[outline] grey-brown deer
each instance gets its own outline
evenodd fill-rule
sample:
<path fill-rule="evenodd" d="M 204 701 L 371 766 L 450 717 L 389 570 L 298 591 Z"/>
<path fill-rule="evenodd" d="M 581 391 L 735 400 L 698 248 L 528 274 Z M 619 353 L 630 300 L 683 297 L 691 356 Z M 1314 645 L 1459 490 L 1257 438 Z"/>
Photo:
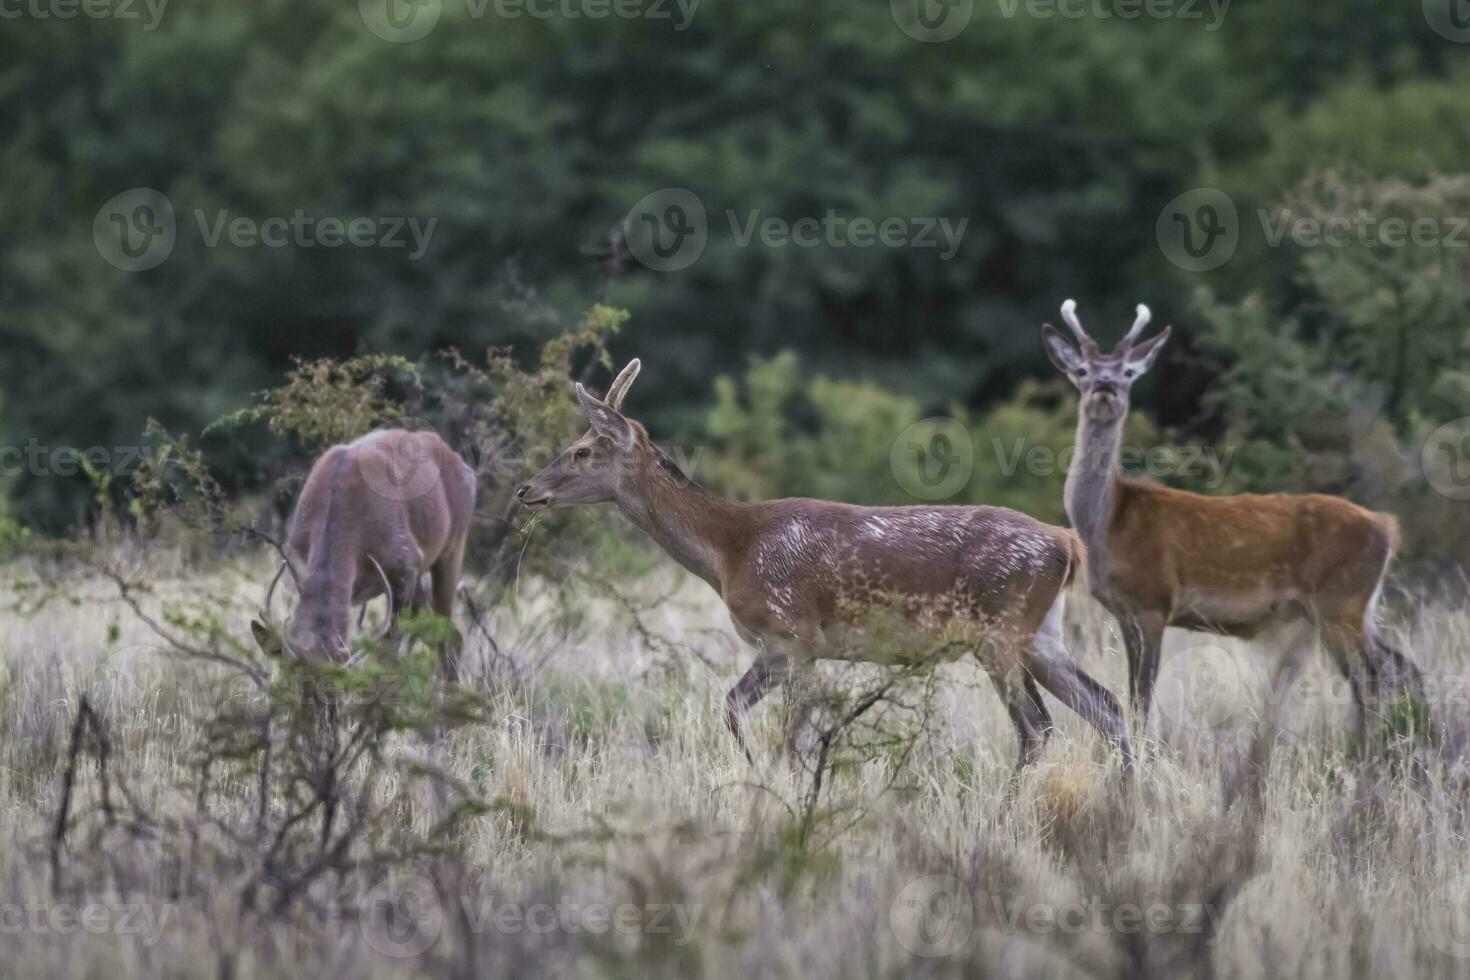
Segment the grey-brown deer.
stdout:
<path fill-rule="evenodd" d="M 402 610 L 419 610 L 427 599 L 435 614 L 451 618 L 476 492 L 475 472 L 433 431 L 377 430 L 350 443 L 331 447 L 314 463 L 293 512 L 287 536 L 286 558 L 300 596 L 283 635 L 258 619 L 251 624 L 257 642 L 272 656 L 286 651 L 302 657 L 342 660 L 350 649 L 352 607 L 386 593 L 389 602 L 385 635 L 394 636 Z M 455 679 L 458 643 L 451 640 L 441 652 L 443 670 L 447 678 Z M 421 580 L 427 571 L 430 595 L 425 596 Z"/>
<path fill-rule="evenodd" d="M 1369 695 L 1400 687 L 1419 694 L 1422 679 L 1415 665 L 1381 638 L 1375 615 L 1384 577 L 1399 537 L 1395 518 L 1326 494 L 1251 494 L 1211 497 L 1121 475 L 1119 457 L 1132 384 L 1153 366 L 1172 329 L 1168 326 L 1148 340 L 1139 340 L 1152 315 L 1141 303 L 1131 328 L 1109 355 L 1083 329 L 1070 298 L 1060 310 L 1077 343 L 1075 347 L 1048 323 L 1042 327 L 1045 351 L 1081 393 L 1074 459 L 1065 485 L 1065 510 L 1086 545 L 1088 580 L 1093 595 L 1118 619 L 1128 654 L 1130 702 L 1146 725 L 1160 660 L 1163 635 L 1167 626 L 1249 638 L 1287 626 L 1278 636 L 1289 640 L 1296 624 L 1311 627 L 1352 687 L 1360 736 Z M 1295 667 L 1294 656 L 1275 665 L 1278 679 Z"/>
<path fill-rule="evenodd" d="M 1131 749 L 1120 704 L 1105 688 L 1077 667 L 1062 645 L 1062 618 L 1066 589 L 1083 557 L 1076 535 L 1004 508 L 971 506 L 866 507 L 812 499 L 743 503 L 726 500 L 693 483 L 650 439 L 643 425 L 621 414 L 622 401 L 641 367 L 636 358 L 617 376 L 603 400 L 577 384 L 574 391 L 592 427 L 516 493 L 530 507 L 612 503 L 684 567 L 720 593 L 740 637 L 758 649 L 756 661 L 726 696 L 726 722 L 749 759 L 743 728 L 746 714 L 778 683 L 806 672 L 818 658 L 888 663 L 936 650 L 947 660 L 972 653 L 988 674 L 1007 707 L 1020 742 L 1017 772 L 1036 756 L 1052 732 L 1052 722 L 1037 683 L 1094 726 L 1130 763 Z M 874 611 L 896 610 L 908 643 L 876 644 L 863 628 Z M 802 712 L 797 710 L 786 730 L 787 751 L 794 753 Z"/>

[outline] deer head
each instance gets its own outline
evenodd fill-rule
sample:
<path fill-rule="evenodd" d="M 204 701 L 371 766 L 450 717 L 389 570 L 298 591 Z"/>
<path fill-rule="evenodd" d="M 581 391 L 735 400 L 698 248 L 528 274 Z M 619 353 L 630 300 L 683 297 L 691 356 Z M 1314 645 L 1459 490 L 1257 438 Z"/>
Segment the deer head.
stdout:
<path fill-rule="evenodd" d="M 641 369 L 641 362 L 635 358 L 617 375 L 604 399 L 598 400 L 579 383 L 575 384 L 575 393 L 590 423 L 590 429 L 541 471 L 517 489 L 516 498 L 531 507 L 604 503 L 615 499 L 626 475 L 637 471 L 657 454 L 641 424 L 625 417 L 620 410 L 625 395 Z"/>
<path fill-rule="evenodd" d="M 350 615 L 343 616 L 344 610 L 332 610 L 333 603 L 351 603 L 350 596 L 334 596 L 322 589 L 303 584 L 290 560 L 285 559 L 268 589 L 260 616 L 251 621 L 252 635 L 263 653 L 275 659 L 288 655 L 309 659 L 341 661 L 347 656 L 350 638 L 338 622 L 350 620 Z M 296 608 L 282 620 L 273 614 L 273 595 L 282 573 L 289 570 L 299 599 Z M 381 578 L 390 612 L 395 606 L 392 586 L 381 565 L 369 555 L 368 560 Z M 380 640 L 390 635 L 391 623 L 384 630 Z"/>
<path fill-rule="evenodd" d="M 1082 327 L 1075 313 L 1076 302 L 1069 298 L 1061 307 L 1062 317 L 1075 336 L 1078 346 L 1074 347 L 1049 322 L 1042 327 L 1044 346 L 1052 363 L 1067 376 L 1081 393 L 1081 410 L 1085 418 L 1095 422 L 1110 423 L 1123 419 L 1128 414 L 1130 390 L 1134 382 L 1152 367 L 1172 329 L 1169 325 L 1150 339 L 1138 344 L 1138 339 L 1152 317 L 1147 306 L 1139 303 L 1134 324 L 1110 354 L 1105 354 Z"/>
<path fill-rule="evenodd" d="M 283 654 L 285 647 L 284 638 L 285 624 L 276 618 L 273 612 L 273 596 L 283 574 L 289 570 L 299 595 L 300 589 L 300 581 L 292 564 L 288 558 L 283 557 L 277 572 L 267 591 L 260 615 L 250 622 L 252 633 L 262 652 L 273 658 L 278 658 Z"/>

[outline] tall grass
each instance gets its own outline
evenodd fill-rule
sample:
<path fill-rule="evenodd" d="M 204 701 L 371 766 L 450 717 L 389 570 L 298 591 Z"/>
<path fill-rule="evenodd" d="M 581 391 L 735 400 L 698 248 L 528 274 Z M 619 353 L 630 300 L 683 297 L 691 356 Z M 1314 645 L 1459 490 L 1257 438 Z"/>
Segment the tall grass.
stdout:
<path fill-rule="evenodd" d="M 1052 701 L 1059 729 L 1041 763 L 1011 785 L 1015 735 L 990 685 L 971 662 L 941 666 L 932 711 L 914 723 L 912 751 L 848 756 L 830 775 L 814 834 L 797 835 L 810 775 L 779 755 L 779 695 L 755 711 L 761 751 L 752 767 L 724 726 L 723 695 L 747 662 L 716 599 L 702 584 L 656 571 L 619 599 L 525 580 L 482 632 L 465 624 L 471 677 L 489 703 L 484 719 L 441 736 L 391 735 L 392 756 L 437 767 L 486 804 L 439 849 L 378 867 L 356 851 L 276 915 L 245 914 L 251 851 L 223 847 L 224 820 L 203 821 L 194 794 L 213 716 L 232 695 L 216 669 L 174 656 L 99 577 L 70 571 L 62 595 L 38 609 L 0 613 L 0 926 L 6 977 L 470 977 L 545 973 L 584 976 L 1175 976 L 1470 976 L 1470 849 L 1466 845 L 1465 704 L 1456 689 L 1470 649 L 1470 611 L 1406 600 L 1393 611 L 1393 635 L 1434 679 L 1435 739 L 1414 731 L 1366 754 L 1348 737 L 1349 701 L 1308 643 L 1292 686 L 1272 690 L 1271 653 L 1172 631 L 1149 749 L 1130 786 L 1092 730 Z M 50 852 L 73 726 L 83 694 L 103 722 L 113 777 L 152 822 L 102 831 L 80 818 L 63 843 L 59 882 Z M 205 594 L 228 597 L 237 613 L 226 624 L 242 638 L 270 571 L 263 557 L 199 571 L 163 555 L 149 610 Z M 1089 601 L 1074 602 L 1076 654 L 1115 693 L 1127 691 L 1117 635 Z M 376 819 L 428 837 L 445 801 L 388 773 L 374 791 L 385 807 Z M 86 814 L 103 803 L 94 751 L 79 758 L 71 811 Z M 822 672 L 828 685 L 871 684 L 875 671 L 833 665 Z M 242 820 L 258 802 L 243 780 L 224 797 Z M 1278 737 L 1259 738 L 1273 698 L 1285 706 Z"/>

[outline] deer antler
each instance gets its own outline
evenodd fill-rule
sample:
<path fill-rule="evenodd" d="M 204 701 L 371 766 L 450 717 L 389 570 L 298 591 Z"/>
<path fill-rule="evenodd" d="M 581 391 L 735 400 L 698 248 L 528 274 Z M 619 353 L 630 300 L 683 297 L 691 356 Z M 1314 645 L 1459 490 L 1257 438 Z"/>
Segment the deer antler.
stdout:
<path fill-rule="evenodd" d="M 641 361 L 637 358 L 633 358 L 617 376 L 610 386 L 604 400 L 608 407 L 616 411 L 620 411 L 622 401 L 631 385 L 638 375 L 641 369 Z"/>
<path fill-rule="evenodd" d="M 280 565 L 276 574 L 272 580 L 267 592 L 265 599 L 264 608 L 265 615 L 269 618 L 271 614 L 271 610 L 274 592 L 281 577 L 289 566 L 287 561 L 283 560 Z M 293 569 L 293 579 L 295 578 Z"/>
<path fill-rule="evenodd" d="M 1061 314 L 1064 321 L 1072 331 L 1081 346 L 1086 350 L 1093 351 L 1097 350 L 1098 346 L 1086 332 L 1081 325 L 1075 311 L 1076 307 L 1076 300 L 1068 298 L 1061 306 Z"/>
<path fill-rule="evenodd" d="M 1120 347 L 1126 348 L 1131 346 L 1151 319 L 1151 312 L 1145 304 L 1139 303 L 1136 309 L 1136 319 L 1128 332 L 1120 343 Z"/>
<path fill-rule="evenodd" d="M 368 559 L 374 566 L 381 578 L 385 587 L 388 611 L 387 622 L 382 637 L 386 637 L 393 626 L 394 608 L 394 596 L 391 584 L 383 569 L 376 559 L 369 555 Z"/>

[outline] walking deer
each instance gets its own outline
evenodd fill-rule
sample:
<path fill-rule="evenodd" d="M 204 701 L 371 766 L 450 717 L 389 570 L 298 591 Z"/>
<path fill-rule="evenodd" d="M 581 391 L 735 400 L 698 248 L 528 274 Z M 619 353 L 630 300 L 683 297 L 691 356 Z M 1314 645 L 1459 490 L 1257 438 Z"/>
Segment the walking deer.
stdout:
<path fill-rule="evenodd" d="M 388 600 L 387 636 L 396 635 L 398 617 L 405 608 L 416 611 L 425 603 L 421 578 L 428 572 L 431 609 L 440 616 L 451 617 L 476 491 L 475 473 L 436 433 L 424 431 L 378 430 L 347 444 L 330 447 L 313 465 L 294 510 L 287 535 L 285 568 L 306 570 L 297 581 L 299 601 L 282 637 L 257 619 L 251 624 L 256 640 L 267 653 L 279 655 L 283 648 L 300 657 L 341 660 L 349 649 L 352 607 L 386 593 Z M 443 671 L 448 679 L 456 677 L 457 642 L 450 641 L 441 652 Z"/>
<path fill-rule="evenodd" d="M 1422 680 L 1417 667 L 1380 637 L 1374 617 L 1384 577 L 1399 538 L 1396 519 L 1326 494 L 1249 494 L 1212 498 L 1121 475 L 1119 457 L 1132 384 L 1153 366 L 1172 329 L 1167 326 L 1150 340 L 1139 340 L 1152 314 L 1140 303 L 1132 327 L 1109 355 L 1084 330 L 1069 298 L 1060 311 L 1077 342 L 1076 348 L 1048 323 L 1041 328 L 1048 357 L 1081 392 L 1074 460 L 1065 484 L 1065 512 L 1087 547 L 1087 572 L 1091 593 L 1118 619 L 1127 649 L 1130 701 L 1145 725 L 1160 661 L 1162 638 L 1167 626 L 1247 638 L 1302 622 L 1314 631 L 1352 688 L 1360 736 L 1365 726 L 1365 697 L 1392 682 L 1418 693 Z"/>
<path fill-rule="evenodd" d="M 745 716 L 777 684 L 808 672 L 816 659 L 898 663 L 936 641 L 946 660 L 974 654 L 1002 697 L 1020 740 L 1018 772 L 1039 753 L 1053 729 L 1038 683 L 1095 727 L 1130 763 L 1131 751 L 1121 706 L 1108 691 L 1074 665 L 1062 642 L 1064 592 L 1083 558 L 1076 535 L 1004 508 L 953 506 L 865 507 L 805 498 L 746 503 L 725 500 L 692 482 L 650 439 L 643 425 L 621 414 L 622 401 L 641 367 L 635 358 L 616 378 L 602 401 L 577 384 L 574 391 L 592 427 L 516 493 L 527 507 L 612 503 L 677 561 L 720 593 L 740 637 L 758 649 L 757 659 L 726 697 L 726 722 L 748 759 L 751 755 L 743 733 Z M 874 641 L 871 614 L 895 610 L 901 636 Z M 802 715 L 797 711 L 786 730 L 786 750 L 793 753 Z"/>

